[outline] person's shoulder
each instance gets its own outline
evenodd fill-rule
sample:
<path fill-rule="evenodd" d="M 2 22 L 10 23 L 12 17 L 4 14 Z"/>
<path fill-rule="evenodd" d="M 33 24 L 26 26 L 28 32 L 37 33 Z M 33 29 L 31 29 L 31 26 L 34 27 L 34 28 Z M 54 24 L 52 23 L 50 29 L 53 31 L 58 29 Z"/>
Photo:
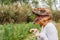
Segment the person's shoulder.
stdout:
<path fill-rule="evenodd" d="M 57 30 L 55 24 L 52 22 L 51 22 L 46 25 L 46 29 L 51 30 L 57 31 L 55 30 Z"/>
<path fill-rule="evenodd" d="M 48 22 L 46 26 L 54 26 L 56 25 L 52 22 Z"/>
<path fill-rule="evenodd" d="M 55 24 L 52 22 L 48 22 L 50 23 L 47 23 L 46 27 L 49 28 L 55 28 Z"/>
<path fill-rule="evenodd" d="M 50 32 L 54 32 L 55 33 L 56 32 L 57 34 L 57 30 L 55 24 L 51 22 L 52 23 L 48 23 L 46 29 L 46 30 Z"/>

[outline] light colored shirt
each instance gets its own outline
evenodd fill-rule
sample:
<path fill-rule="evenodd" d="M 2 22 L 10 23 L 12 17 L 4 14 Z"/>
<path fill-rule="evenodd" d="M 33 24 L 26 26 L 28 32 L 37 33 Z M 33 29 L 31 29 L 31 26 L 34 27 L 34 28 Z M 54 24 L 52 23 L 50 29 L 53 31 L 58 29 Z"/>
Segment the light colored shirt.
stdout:
<path fill-rule="evenodd" d="M 37 37 L 37 40 L 58 40 L 58 34 L 57 30 L 55 26 L 52 22 L 50 22 L 43 28 L 42 26 L 42 29 L 40 33 L 40 37 Z"/>

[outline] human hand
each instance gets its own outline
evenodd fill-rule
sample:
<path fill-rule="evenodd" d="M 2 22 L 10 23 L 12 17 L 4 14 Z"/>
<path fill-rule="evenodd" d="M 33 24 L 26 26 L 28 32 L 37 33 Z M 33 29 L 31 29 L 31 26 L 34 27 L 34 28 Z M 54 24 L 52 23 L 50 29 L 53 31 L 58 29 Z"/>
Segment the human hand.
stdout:
<path fill-rule="evenodd" d="M 30 28 L 30 32 L 34 32 L 32 33 L 35 34 L 35 37 L 40 37 L 40 33 L 39 33 L 38 29 L 33 29 L 35 28 L 31 29 Z"/>
<path fill-rule="evenodd" d="M 31 31 L 29 32 L 33 32 L 34 34 L 38 32 L 38 29 L 33 29 L 35 28 L 29 30 Z"/>

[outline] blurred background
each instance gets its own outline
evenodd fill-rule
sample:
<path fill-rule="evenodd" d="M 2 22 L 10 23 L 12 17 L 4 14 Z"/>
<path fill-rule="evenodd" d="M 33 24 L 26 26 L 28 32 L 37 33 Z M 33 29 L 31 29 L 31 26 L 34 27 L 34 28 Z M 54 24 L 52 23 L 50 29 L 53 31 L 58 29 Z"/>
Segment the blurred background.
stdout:
<path fill-rule="evenodd" d="M 0 40 L 36 40 L 36 39 L 33 34 L 28 31 L 32 28 L 36 28 L 40 29 L 42 27 L 39 25 L 35 25 L 32 23 L 36 16 L 33 14 L 32 15 L 32 10 L 35 8 L 48 8 L 52 10 L 53 18 L 53 20 L 57 28 L 59 36 L 59 40 L 60 40 L 60 0 L 0 0 Z"/>

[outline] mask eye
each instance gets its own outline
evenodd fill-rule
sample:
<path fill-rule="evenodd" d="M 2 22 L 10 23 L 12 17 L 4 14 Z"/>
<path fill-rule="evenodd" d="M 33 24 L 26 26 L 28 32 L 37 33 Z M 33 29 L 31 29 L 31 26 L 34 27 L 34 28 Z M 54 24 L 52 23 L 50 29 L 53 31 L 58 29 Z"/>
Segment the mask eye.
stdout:
<path fill-rule="evenodd" d="M 46 11 L 44 10 L 40 10 L 41 13 L 44 13 Z"/>

